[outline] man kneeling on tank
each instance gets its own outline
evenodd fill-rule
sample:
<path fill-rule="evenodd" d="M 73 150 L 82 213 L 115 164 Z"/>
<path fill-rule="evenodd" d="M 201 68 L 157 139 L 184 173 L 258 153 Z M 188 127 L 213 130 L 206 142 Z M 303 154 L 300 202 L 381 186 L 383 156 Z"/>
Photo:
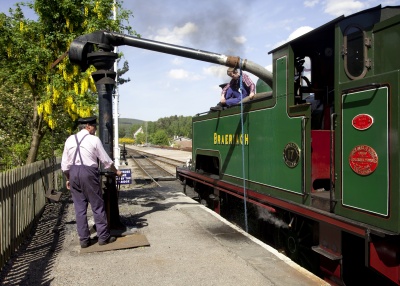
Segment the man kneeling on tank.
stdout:
<path fill-rule="evenodd" d="M 244 98 L 248 96 L 251 99 L 253 99 L 255 92 L 255 85 L 247 74 L 242 73 L 242 88 L 240 93 L 240 74 L 238 70 L 231 67 L 227 69 L 227 75 L 232 78 L 230 82 L 222 89 L 220 102 L 214 107 L 209 108 L 212 111 L 217 111 L 225 109 L 233 105 L 237 104 Z"/>

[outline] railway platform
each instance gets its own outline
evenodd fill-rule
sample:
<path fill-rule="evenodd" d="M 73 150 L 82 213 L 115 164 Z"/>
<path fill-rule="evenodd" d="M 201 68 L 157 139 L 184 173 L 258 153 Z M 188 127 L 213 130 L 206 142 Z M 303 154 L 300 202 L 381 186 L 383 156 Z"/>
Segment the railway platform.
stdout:
<path fill-rule="evenodd" d="M 122 222 L 131 228 L 133 234 L 117 238 L 117 242 L 129 236 L 140 235 L 149 243 L 139 247 L 119 249 L 100 249 L 87 252 L 80 248 L 75 228 L 75 219 L 72 201 L 64 199 L 63 209 L 57 212 L 64 214 L 62 219 L 47 219 L 44 226 L 38 226 L 37 237 L 31 240 L 32 246 L 26 246 L 32 251 L 25 251 L 26 256 L 14 261 L 17 273 L 10 270 L 2 285 L 161 285 L 299 285 L 329 285 L 324 281 L 305 270 L 277 251 L 248 234 L 181 192 L 183 187 L 176 181 L 166 181 L 159 184 L 133 185 L 120 190 L 119 197 L 119 209 Z M 176 159 L 180 158 L 185 162 L 190 152 L 153 150 L 153 152 Z M 52 237 L 58 237 L 57 243 L 52 242 Z M 45 268 L 39 265 L 47 262 Z"/>

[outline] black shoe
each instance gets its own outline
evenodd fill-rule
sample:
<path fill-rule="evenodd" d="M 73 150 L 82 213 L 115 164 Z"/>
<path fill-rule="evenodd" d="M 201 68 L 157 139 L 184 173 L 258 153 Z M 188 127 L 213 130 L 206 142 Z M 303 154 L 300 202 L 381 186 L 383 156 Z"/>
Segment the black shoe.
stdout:
<path fill-rule="evenodd" d="M 90 241 L 86 241 L 80 242 L 81 248 L 86 248 L 90 246 L 91 245 L 91 241 L 89 240 Z"/>
<path fill-rule="evenodd" d="M 211 106 L 210 111 L 219 111 L 223 110 L 223 107 L 219 105 L 218 105 L 214 107 L 212 107 Z"/>
<path fill-rule="evenodd" d="M 115 242 L 116 241 L 116 237 L 112 236 L 111 236 L 105 241 L 99 241 L 98 244 L 100 245 L 104 245 Z"/>

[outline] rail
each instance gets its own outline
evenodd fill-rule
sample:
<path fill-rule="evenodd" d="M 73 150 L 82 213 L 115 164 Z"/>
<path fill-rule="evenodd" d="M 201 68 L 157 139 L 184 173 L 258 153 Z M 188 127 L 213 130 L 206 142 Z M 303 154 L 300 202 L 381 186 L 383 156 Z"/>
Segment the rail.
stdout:
<path fill-rule="evenodd" d="M 45 192 L 52 187 L 59 190 L 64 186 L 60 163 L 62 158 L 57 158 L 54 167 L 54 173 L 53 170 L 52 159 L 48 159 L 40 161 L 11 170 L 0 173 L 0 271 L 10 258 L 14 254 L 29 235 L 35 223 L 40 217 L 44 209 L 46 202 Z"/>
<path fill-rule="evenodd" d="M 157 156 L 153 155 L 149 157 L 148 154 L 146 154 L 137 150 L 132 150 L 132 148 L 129 152 L 130 157 L 134 162 L 137 167 L 151 180 L 159 186 L 161 185 L 156 182 L 159 180 L 176 180 L 176 175 L 167 170 L 161 165 L 154 161 L 158 161 L 156 158 Z M 168 164 L 164 161 L 160 161 L 163 164 Z"/>

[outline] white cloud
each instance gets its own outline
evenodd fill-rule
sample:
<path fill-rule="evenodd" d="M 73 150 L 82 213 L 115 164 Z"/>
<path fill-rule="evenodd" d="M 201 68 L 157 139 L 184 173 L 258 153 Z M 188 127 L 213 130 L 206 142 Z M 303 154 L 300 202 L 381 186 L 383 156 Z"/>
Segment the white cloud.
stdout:
<path fill-rule="evenodd" d="M 312 30 L 313 30 L 313 28 L 308 26 L 303 26 L 301 27 L 300 27 L 290 34 L 288 38 L 288 41 L 290 41 L 309 32 Z"/>
<path fill-rule="evenodd" d="M 304 1 L 304 6 L 307 7 L 313 7 L 320 2 L 318 1 L 320 0 L 308 0 Z"/>
<path fill-rule="evenodd" d="M 324 12 L 331 15 L 336 16 L 346 15 L 347 16 L 357 12 L 366 8 L 366 4 L 361 2 L 362 1 L 346 0 L 327 0 Z"/>
<path fill-rule="evenodd" d="M 290 34 L 287 39 L 277 43 L 275 46 L 276 47 L 278 47 L 294 39 L 307 33 L 312 30 L 313 30 L 313 28 L 308 26 L 302 26 L 297 29 Z"/>
<path fill-rule="evenodd" d="M 269 66 L 268 64 L 265 68 L 269 71 L 272 72 L 273 71 L 273 67 L 271 63 Z"/>
<path fill-rule="evenodd" d="M 203 68 L 203 73 L 207 75 L 215 77 L 224 79 L 227 77 L 228 77 L 226 72 L 228 67 L 219 65 L 213 65 L 206 68 Z"/>
<path fill-rule="evenodd" d="M 174 65 L 181 65 L 183 62 L 182 58 L 176 57 L 170 62 Z"/>
<path fill-rule="evenodd" d="M 183 41 L 184 38 L 198 31 L 198 27 L 193 23 L 189 22 L 187 23 L 181 27 L 176 27 L 172 28 L 172 30 L 168 28 L 164 28 L 160 29 L 157 31 L 157 35 L 152 37 L 151 38 L 157 41 L 174 44 L 178 45 L 182 45 Z"/>
<path fill-rule="evenodd" d="M 239 37 L 235 37 L 233 38 L 236 43 L 239 44 L 243 44 L 248 40 L 243 36 L 237 36 Z"/>
<path fill-rule="evenodd" d="M 185 70 L 181 69 L 173 69 L 168 72 L 168 76 L 175 79 L 185 79 L 189 77 L 189 72 Z"/>
<path fill-rule="evenodd" d="M 168 72 L 168 76 L 173 79 L 180 80 L 188 80 L 195 81 L 200 80 L 203 78 L 196 73 L 192 73 L 186 70 L 182 69 L 172 69 Z"/>

